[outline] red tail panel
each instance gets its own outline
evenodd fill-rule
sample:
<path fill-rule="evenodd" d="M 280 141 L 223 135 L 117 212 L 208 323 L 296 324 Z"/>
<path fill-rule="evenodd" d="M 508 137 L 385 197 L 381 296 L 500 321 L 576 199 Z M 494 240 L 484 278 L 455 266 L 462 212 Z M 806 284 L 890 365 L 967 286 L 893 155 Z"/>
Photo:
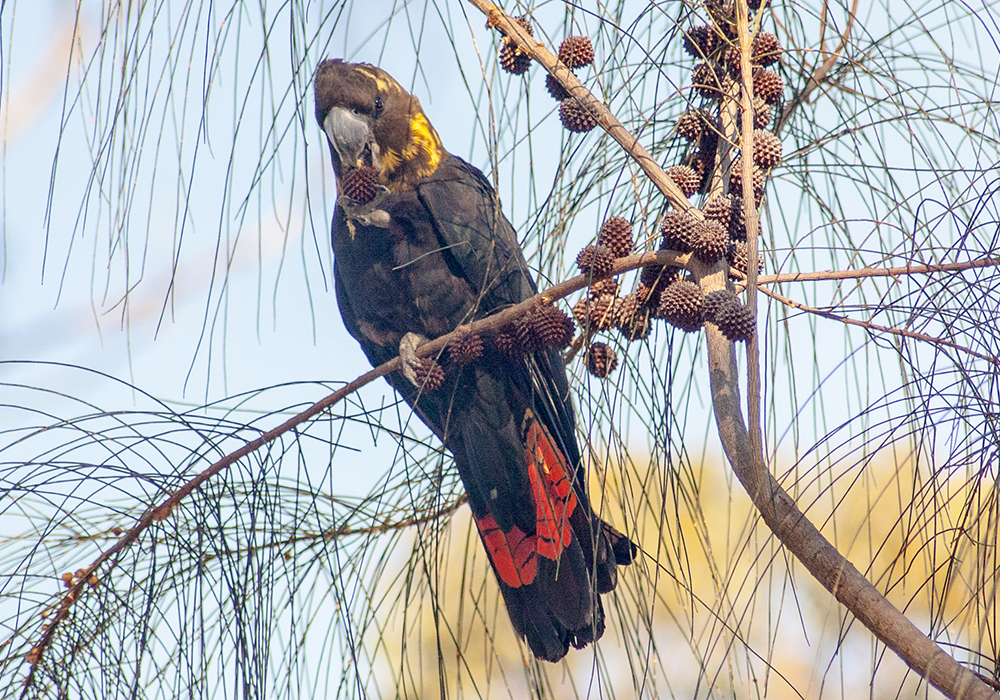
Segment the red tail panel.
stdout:
<path fill-rule="evenodd" d="M 493 516 L 488 513 L 476 521 L 491 560 L 498 575 L 505 584 L 513 588 L 531 584 L 534 580 L 537 573 L 537 548 L 538 538 L 534 535 L 528 536 L 515 525 L 506 533 L 500 530 Z"/>
<path fill-rule="evenodd" d="M 563 455 L 554 443 L 550 434 L 544 425 L 537 421 L 530 410 L 525 413 L 526 437 L 525 455 L 536 508 L 536 532 L 538 539 L 537 548 L 538 554 L 557 561 L 563 550 L 571 544 L 573 535 L 569 522 L 569 518 L 577 506 L 577 497 L 569 476 L 569 468 Z"/>

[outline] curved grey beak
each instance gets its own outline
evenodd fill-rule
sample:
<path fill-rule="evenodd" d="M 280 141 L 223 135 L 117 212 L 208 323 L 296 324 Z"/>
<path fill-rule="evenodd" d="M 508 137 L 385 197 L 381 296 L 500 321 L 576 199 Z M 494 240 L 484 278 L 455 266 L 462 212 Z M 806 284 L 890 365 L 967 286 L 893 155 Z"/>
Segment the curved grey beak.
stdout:
<path fill-rule="evenodd" d="M 362 152 L 370 140 L 370 128 L 366 121 L 346 109 L 339 107 L 335 107 L 330 110 L 323 123 L 324 130 L 330 142 L 340 158 L 341 167 L 356 167 L 363 164 L 359 161 Z"/>

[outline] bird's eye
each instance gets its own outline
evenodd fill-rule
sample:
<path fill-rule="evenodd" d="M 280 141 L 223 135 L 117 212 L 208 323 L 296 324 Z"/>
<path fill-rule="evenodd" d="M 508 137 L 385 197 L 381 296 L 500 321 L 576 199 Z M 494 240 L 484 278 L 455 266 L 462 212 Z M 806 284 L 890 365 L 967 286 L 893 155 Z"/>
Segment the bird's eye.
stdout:
<path fill-rule="evenodd" d="M 382 98 L 377 95 L 375 99 L 374 105 L 376 116 L 381 114 L 384 108 L 384 104 Z"/>

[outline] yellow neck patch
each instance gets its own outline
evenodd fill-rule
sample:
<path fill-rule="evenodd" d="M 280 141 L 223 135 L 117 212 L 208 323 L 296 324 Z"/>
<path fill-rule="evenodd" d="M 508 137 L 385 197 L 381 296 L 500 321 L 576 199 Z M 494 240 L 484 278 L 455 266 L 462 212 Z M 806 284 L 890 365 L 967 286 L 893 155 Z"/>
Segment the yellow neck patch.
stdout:
<path fill-rule="evenodd" d="M 411 116 L 409 136 L 407 143 L 401 152 L 389 148 L 381 154 L 380 183 L 394 191 L 408 189 L 435 172 L 443 156 L 444 151 L 439 137 L 421 110 Z"/>

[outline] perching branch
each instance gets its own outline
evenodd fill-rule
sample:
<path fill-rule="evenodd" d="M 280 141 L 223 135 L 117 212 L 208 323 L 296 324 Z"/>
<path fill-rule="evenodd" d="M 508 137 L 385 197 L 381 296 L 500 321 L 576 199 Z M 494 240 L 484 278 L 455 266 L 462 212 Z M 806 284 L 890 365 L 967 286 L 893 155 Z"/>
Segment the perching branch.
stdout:
<path fill-rule="evenodd" d="M 167 519 L 181 502 L 206 482 L 243 458 L 266 446 L 310 419 L 326 411 L 367 384 L 400 368 L 401 360 L 397 357 L 367 372 L 321 400 L 217 461 L 191 479 L 158 506 L 146 512 L 138 522 L 110 547 L 102 552 L 89 566 L 81 570 L 59 602 L 56 612 L 50 619 L 39 641 L 26 656 L 31 668 L 25 680 L 22 698 L 33 683 L 36 670 L 62 623 L 66 619 L 73 604 L 90 590 L 88 582 L 102 573 L 101 568 L 107 563 L 109 570 L 114 568 L 118 555 L 135 543 L 143 532 L 155 523 Z M 518 304 L 491 316 L 469 324 L 421 345 L 416 352 L 422 357 L 439 354 L 458 333 L 464 331 L 483 332 L 500 328 L 546 303 L 551 303 L 591 284 L 595 279 L 592 274 L 581 274 L 553 286 Z M 687 266 L 691 258 L 690 254 L 682 254 L 672 251 L 659 251 L 634 255 L 616 260 L 608 277 L 648 265 Z M 420 523 L 419 518 L 402 526 Z"/>

